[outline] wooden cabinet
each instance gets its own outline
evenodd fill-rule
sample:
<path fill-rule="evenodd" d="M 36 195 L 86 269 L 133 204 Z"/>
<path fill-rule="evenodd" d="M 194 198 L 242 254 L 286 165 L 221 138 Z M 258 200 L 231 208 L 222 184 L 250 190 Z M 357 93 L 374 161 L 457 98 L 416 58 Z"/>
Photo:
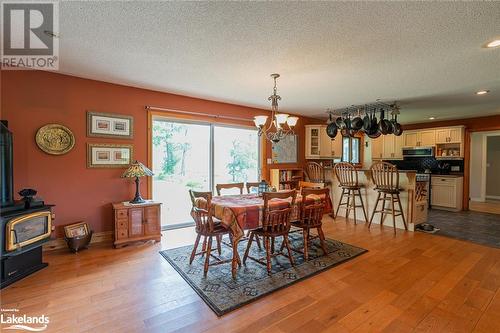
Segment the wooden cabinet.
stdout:
<path fill-rule="evenodd" d="M 436 131 L 433 129 L 429 130 L 408 131 L 403 133 L 403 147 L 419 147 L 434 146 L 436 143 Z"/>
<path fill-rule="evenodd" d="M 439 144 L 457 143 L 461 143 L 463 142 L 463 138 L 464 128 L 462 127 L 451 127 L 449 128 L 440 128 L 436 130 L 436 143 Z"/>
<path fill-rule="evenodd" d="M 465 131 L 463 126 L 455 126 L 457 127 L 440 128 L 436 129 L 436 159 L 464 158 L 464 137 Z"/>
<path fill-rule="evenodd" d="M 305 125 L 306 133 L 306 137 L 305 141 L 306 147 L 306 159 L 316 159 L 320 158 L 320 137 L 321 125 Z"/>
<path fill-rule="evenodd" d="M 341 158 L 342 154 L 342 136 L 339 132 L 333 140 L 327 135 L 326 130 L 327 125 L 323 125 L 320 129 L 320 158 Z"/>
<path fill-rule="evenodd" d="M 371 147 L 372 151 L 371 152 L 372 156 L 372 160 L 379 160 L 383 158 L 384 145 L 383 136 L 380 137 L 375 139 L 371 139 Z"/>
<path fill-rule="evenodd" d="M 462 210 L 463 181 L 463 177 L 437 176 L 431 176 L 431 204 L 433 208 L 438 209 L 442 209 L 458 211 Z"/>
<path fill-rule="evenodd" d="M 148 203 L 141 204 L 115 203 L 113 204 L 115 236 L 114 243 L 114 247 L 119 247 L 131 242 L 151 240 L 160 241 L 161 235 L 161 226 L 160 203 L 154 202 L 146 202 Z"/>
<path fill-rule="evenodd" d="M 390 160 L 403 159 L 402 151 L 403 145 L 403 136 L 385 135 L 375 139 L 371 139 L 372 147 L 372 159 L 375 160 L 381 160 L 379 159 Z"/>
<path fill-rule="evenodd" d="M 342 156 L 342 136 L 339 132 L 335 139 L 331 139 L 326 133 L 326 125 L 306 125 L 306 159 L 339 158 Z"/>

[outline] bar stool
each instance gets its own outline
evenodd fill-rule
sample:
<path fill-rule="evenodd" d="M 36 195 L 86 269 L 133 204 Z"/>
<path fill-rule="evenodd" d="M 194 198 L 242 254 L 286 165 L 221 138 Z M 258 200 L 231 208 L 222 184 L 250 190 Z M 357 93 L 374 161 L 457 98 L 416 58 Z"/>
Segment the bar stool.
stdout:
<path fill-rule="evenodd" d="M 370 227 L 376 212 L 377 213 L 381 213 L 381 226 L 383 225 L 385 217 L 388 214 L 392 215 L 394 234 L 396 234 L 396 217 L 401 216 L 405 229 L 408 231 L 401 203 L 400 196 L 401 189 L 399 187 L 399 173 L 397 167 L 387 162 L 378 162 L 373 164 L 370 168 L 372 179 L 376 187 L 375 188 L 378 192 L 377 198 L 370 220 L 368 227 Z M 390 209 L 386 209 L 386 201 L 390 201 L 391 204 Z M 381 210 L 377 210 L 378 205 L 381 200 L 383 202 Z M 395 209 L 395 203 L 398 202 L 398 210 Z M 383 199 L 381 197 L 383 193 Z"/>
<path fill-rule="evenodd" d="M 368 221 L 367 216 L 362 197 L 360 190 L 361 186 L 358 182 L 358 176 L 355 167 L 352 163 L 342 162 L 334 165 L 334 170 L 337 178 L 339 182 L 339 186 L 342 188 L 342 192 L 336 212 L 337 217 L 338 216 L 338 212 L 341 206 L 345 206 L 346 212 L 346 219 L 348 220 L 350 211 L 353 211 L 354 218 L 354 222 L 356 225 L 356 208 L 360 207 L 362 208 L 366 224 Z M 360 204 L 356 204 L 356 197 L 359 197 Z M 347 198 L 346 202 L 342 202 L 345 196 Z"/>

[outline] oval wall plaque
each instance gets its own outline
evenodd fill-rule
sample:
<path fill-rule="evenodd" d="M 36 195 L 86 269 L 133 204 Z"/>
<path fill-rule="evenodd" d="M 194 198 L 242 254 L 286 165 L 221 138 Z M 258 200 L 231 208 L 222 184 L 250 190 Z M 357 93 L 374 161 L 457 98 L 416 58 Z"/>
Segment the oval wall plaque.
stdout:
<path fill-rule="evenodd" d="M 73 148 L 75 143 L 75 139 L 73 134 L 70 129 L 62 125 L 56 124 L 47 124 L 39 129 L 36 134 L 36 142 L 39 148 L 45 152 L 49 154 L 56 155 L 60 155 L 64 154 L 68 152 Z"/>

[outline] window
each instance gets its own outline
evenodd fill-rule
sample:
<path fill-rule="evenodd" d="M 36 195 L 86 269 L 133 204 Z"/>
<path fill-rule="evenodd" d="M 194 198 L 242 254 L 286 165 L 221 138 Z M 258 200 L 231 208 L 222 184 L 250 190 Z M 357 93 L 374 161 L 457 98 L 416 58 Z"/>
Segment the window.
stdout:
<path fill-rule="evenodd" d="M 154 174 L 152 191 L 153 199 L 163 203 L 161 211 L 162 217 L 162 225 L 164 229 L 189 225 L 194 222 L 190 215 L 191 205 L 188 190 L 201 191 L 213 191 L 216 183 L 247 182 L 254 182 L 259 180 L 260 165 L 259 161 L 259 137 L 255 128 L 249 127 L 222 126 L 208 123 L 173 120 L 161 117 L 154 117 L 152 123 L 152 165 Z"/>
<path fill-rule="evenodd" d="M 359 164 L 360 162 L 360 138 L 354 137 L 356 138 L 344 137 L 343 138 L 342 162 L 350 162 L 355 164 Z"/>

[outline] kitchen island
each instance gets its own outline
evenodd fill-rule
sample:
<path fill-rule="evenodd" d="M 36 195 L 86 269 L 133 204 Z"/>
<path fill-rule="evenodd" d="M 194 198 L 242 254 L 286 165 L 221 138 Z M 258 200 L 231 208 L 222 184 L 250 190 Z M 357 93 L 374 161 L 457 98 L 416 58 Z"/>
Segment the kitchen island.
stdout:
<path fill-rule="evenodd" d="M 416 225 L 422 223 L 427 222 L 428 198 L 429 190 L 429 181 L 418 179 L 416 170 L 399 170 L 399 187 L 401 190 L 400 196 L 405 218 L 409 231 L 414 231 Z M 361 193 L 366 211 L 369 222 L 376 201 L 378 192 L 374 190 L 375 186 L 369 169 L 357 169 L 358 181 L 361 186 Z M 331 193 L 335 212 L 337 208 L 341 197 L 342 190 L 336 177 L 332 169 L 325 170 L 325 176 L 332 182 Z M 364 215 L 361 207 L 356 208 L 357 222 L 364 222 Z M 400 229 L 404 229 L 404 225 L 400 216 L 396 216 L 396 227 Z M 376 213 L 372 224 L 381 224 L 381 213 Z M 392 227 L 392 216 L 385 216 L 384 225 Z M 343 205 L 339 211 L 339 216 L 345 216 L 346 211 Z M 352 222 L 353 217 L 353 213 L 351 210 L 349 218 Z M 381 209 L 382 201 L 377 208 Z M 358 198 L 356 203 L 358 204 Z"/>

